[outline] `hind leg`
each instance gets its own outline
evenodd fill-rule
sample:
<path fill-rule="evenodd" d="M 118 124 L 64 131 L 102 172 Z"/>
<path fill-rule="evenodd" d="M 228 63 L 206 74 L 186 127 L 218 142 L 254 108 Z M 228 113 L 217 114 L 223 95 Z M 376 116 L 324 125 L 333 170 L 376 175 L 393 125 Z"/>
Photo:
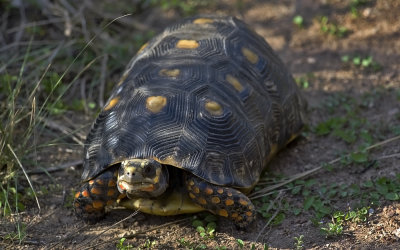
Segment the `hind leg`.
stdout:
<path fill-rule="evenodd" d="M 246 195 L 239 191 L 233 188 L 215 185 L 205 181 L 193 175 L 186 175 L 185 182 L 189 195 L 193 202 L 211 212 L 231 220 L 238 226 L 242 228 L 248 226 L 256 217 L 256 211 L 254 205 Z"/>

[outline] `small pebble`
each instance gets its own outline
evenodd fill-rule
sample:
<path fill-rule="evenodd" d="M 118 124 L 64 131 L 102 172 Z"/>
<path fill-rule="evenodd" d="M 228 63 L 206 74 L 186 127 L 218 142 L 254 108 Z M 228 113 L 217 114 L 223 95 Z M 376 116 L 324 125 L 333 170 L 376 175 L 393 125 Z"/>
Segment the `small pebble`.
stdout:
<path fill-rule="evenodd" d="M 369 215 L 370 215 L 374 214 L 374 209 L 372 208 L 371 207 L 368 211 Z"/>
<path fill-rule="evenodd" d="M 316 59 L 312 57 L 308 57 L 307 60 L 307 61 L 309 64 L 313 64 L 316 63 Z"/>
<path fill-rule="evenodd" d="M 364 17 L 366 17 L 370 16 L 372 9 L 370 8 L 366 8 L 362 13 Z"/>
<path fill-rule="evenodd" d="M 399 238 L 400 238 L 400 228 L 398 228 L 392 232 L 393 234 Z"/>

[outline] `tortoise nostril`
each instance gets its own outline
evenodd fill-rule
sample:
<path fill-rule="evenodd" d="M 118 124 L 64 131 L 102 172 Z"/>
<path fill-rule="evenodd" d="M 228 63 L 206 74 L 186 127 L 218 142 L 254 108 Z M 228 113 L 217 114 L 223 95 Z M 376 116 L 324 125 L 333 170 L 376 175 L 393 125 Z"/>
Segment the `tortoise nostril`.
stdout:
<path fill-rule="evenodd" d="M 126 175 L 129 176 L 135 176 L 135 173 L 127 172 L 126 171 Z"/>

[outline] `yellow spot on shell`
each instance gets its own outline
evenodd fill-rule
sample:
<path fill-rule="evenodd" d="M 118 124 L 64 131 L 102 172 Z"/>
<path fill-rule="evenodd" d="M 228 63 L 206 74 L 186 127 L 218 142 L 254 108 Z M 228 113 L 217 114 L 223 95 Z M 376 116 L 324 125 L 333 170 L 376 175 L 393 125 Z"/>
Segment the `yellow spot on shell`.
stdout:
<path fill-rule="evenodd" d="M 220 203 L 220 198 L 218 197 L 212 197 L 211 199 L 212 203 L 216 204 Z"/>
<path fill-rule="evenodd" d="M 239 198 L 239 203 L 244 206 L 246 206 L 248 203 L 246 200 L 240 199 Z"/>
<path fill-rule="evenodd" d="M 189 193 L 189 196 L 193 199 L 197 198 L 196 197 L 193 193 Z"/>
<path fill-rule="evenodd" d="M 114 107 L 119 101 L 119 97 L 114 97 L 116 98 L 111 99 L 108 104 L 104 107 L 104 110 L 108 110 Z"/>
<path fill-rule="evenodd" d="M 176 45 L 177 48 L 182 49 L 196 49 L 199 45 L 199 43 L 195 40 L 179 40 Z"/>
<path fill-rule="evenodd" d="M 215 115 L 221 115 L 223 112 L 223 110 L 220 104 L 214 101 L 207 101 L 205 104 L 205 108 L 210 114 Z"/>
<path fill-rule="evenodd" d="M 229 206 L 233 205 L 234 203 L 235 202 L 231 199 L 227 199 L 225 202 L 226 205 Z"/>
<path fill-rule="evenodd" d="M 153 113 L 157 113 L 161 111 L 163 107 L 167 104 L 167 101 L 166 97 L 160 96 L 151 96 L 146 99 L 146 108 Z"/>
<path fill-rule="evenodd" d="M 180 72 L 180 70 L 178 69 L 161 69 L 159 72 L 160 75 L 162 76 L 175 77 L 179 76 Z"/>
<path fill-rule="evenodd" d="M 95 187 L 91 189 L 91 193 L 94 194 L 98 195 L 102 194 L 102 193 L 101 189 Z"/>
<path fill-rule="evenodd" d="M 148 45 L 148 42 L 147 42 L 141 46 L 137 53 L 139 53 L 143 51 Z"/>
<path fill-rule="evenodd" d="M 207 201 L 203 198 L 199 198 L 198 201 L 200 204 L 205 205 L 207 204 Z"/>
<path fill-rule="evenodd" d="M 226 80 L 239 92 L 243 91 L 243 86 L 239 81 L 238 79 L 229 74 L 226 76 Z"/>
<path fill-rule="evenodd" d="M 258 55 L 257 56 L 254 52 L 247 48 L 243 47 L 241 51 L 242 51 L 242 53 L 246 58 L 247 60 L 253 64 L 256 64 L 258 61 L 259 60 Z"/>
<path fill-rule="evenodd" d="M 208 187 L 205 189 L 205 193 L 208 195 L 214 194 L 213 193 L 213 189 Z"/>
<path fill-rule="evenodd" d="M 224 209 L 220 209 L 218 212 L 219 215 L 224 217 L 228 217 L 228 212 Z"/>
<path fill-rule="evenodd" d="M 197 18 L 199 19 L 196 19 L 192 22 L 195 24 L 202 24 L 213 23 L 214 21 L 214 20 L 207 18 Z"/>
<path fill-rule="evenodd" d="M 92 204 L 95 209 L 102 208 L 104 205 L 105 204 L 101 201 L 94 201 Z"/>

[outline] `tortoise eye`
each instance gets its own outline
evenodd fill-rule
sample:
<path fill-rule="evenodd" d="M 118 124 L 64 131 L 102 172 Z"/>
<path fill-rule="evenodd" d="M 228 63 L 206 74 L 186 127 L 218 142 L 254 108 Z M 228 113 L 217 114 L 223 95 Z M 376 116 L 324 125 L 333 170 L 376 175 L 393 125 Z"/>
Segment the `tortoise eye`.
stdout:
<path fill-rule="evenodd" d="M 143 171 L 143 175 L 147 177 L 153 177 L 155 173 L 155 170 L 153 166 L 152 165 L 148 165 L 144 167 Z"/>

